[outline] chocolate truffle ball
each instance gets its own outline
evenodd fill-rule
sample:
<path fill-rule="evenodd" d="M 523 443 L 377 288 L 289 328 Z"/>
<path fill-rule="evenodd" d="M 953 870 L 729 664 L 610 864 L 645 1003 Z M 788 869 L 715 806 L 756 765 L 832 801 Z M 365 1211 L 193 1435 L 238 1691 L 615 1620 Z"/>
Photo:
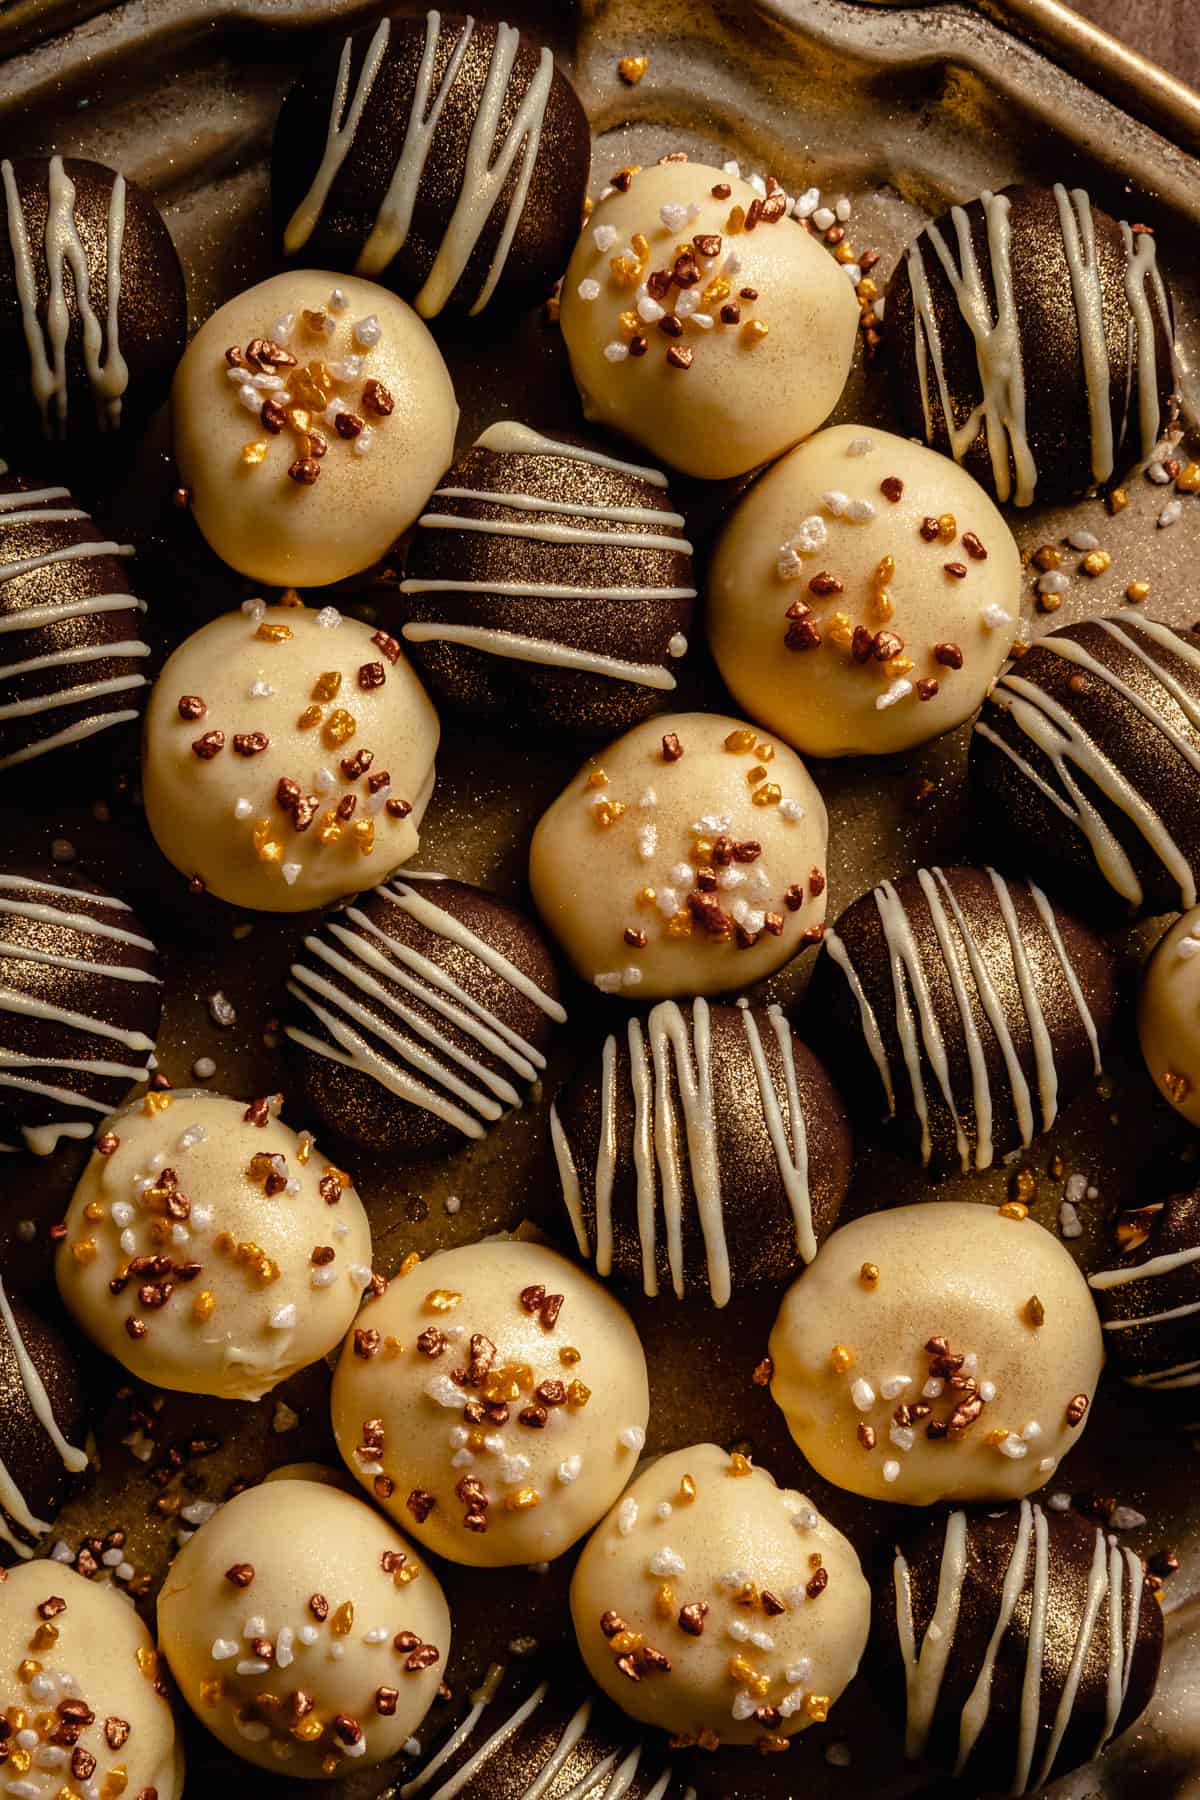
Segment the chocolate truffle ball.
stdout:
<path fill-rule="evenodd" d="M 588 760 L 543 815 L 532 838 L 529 880 L 538 909 L 581 977 L 602 991 L 640 1000 L 739 991 L 779 968 L 819 936 L 825 913 L 827 818 L 823 800 L 799 758 L 738 719 L 694 712 L 646 721 Z"/>
<path fill-rule="evenodd" d="M 61 1294 L 80 1327 L 97 1345 L 146 1383 L 187 1393 L 251 1401 L 332 1351 L 349 1327 L 371 1278 L 371 1230 L 349 1176 L 315 1151 L 310 1133 L 298 1136 L 277 1117 L 282 1095 L 246 1102 L 208 1093 L 153 1093 L 111 1120 L 73 1194 L 55 1267 Z"/>
<path fill-rule="evenodd" d="M 550 439 L 514 422 L 491 425 L 439 486 L 411 541 L 394 616 L 431 686 L 473 714 L 547 729 L 593 733 L 623 730 L 655 710 L 676 686 L 674 669 L 686 650 L 696 589 L 684 520 L 671 506 L 664 475 L 565 440 Z"/>
<path fill-rule="evenodd" d="M 106 893 L 72 867 L 11 864 L 0 876 L 0 1149 L 51 1154 L 62 1139 L 86 1140 L 133 1086 L 149 1077 L 162 1008 L 158 952 L 127 903 Z"/>
<path fill-rule="evenodd" d="M 858 1218 L 835 1232 L 787 1292 L 771 1335 L 772 1391 L 794 1439 L 817 1472 L 855 1494 L 907 1504 L 1018 1497 L 1045 1484 L 1079 1435 L 1104 1362 L 1099 1321 L 1083 1276 L 1060 1241 L 1031 1219 L 969 1202 L 925 1202 Z"/>
<path fill-rule="evenodd" d="M 1200 966 L 1194 966 L 1194 958 L 1200 954 L 1200 908 L 1194 908 L 1176 920 L 1160 940 L 1143 971 L 1138 1004 L 1138 1035 L 1146 1068 L 1162 1096 L 1192 1125 L 1200 1125 Z"/>
<path fill-rule="evenodd" d="M 333 1424 L 340 1452 L 352 1472 L 402 1527 L 430 1550 L 455 1561 L 487 1568 L 536 1563 L 561 1555 L 594 1525 L 626 1485 L 643 1447 L 649 1408 L 646 1363 L 631 1318 L 607 1290 L 564 1258 L 538 1243 L 516 1239 L 491 1239 L 441 1253 L 404 1270 L 364 1312 L 344 1348 L 332 1389 Z"/>
<path fill-rule="evenodd" d="M 145 660 L 151 653 L 140 634 L 145 603 L 131 593 L 130 546 L 109 541 L 63 486 L 46 485 L 0 473 L 0 771 L 79 744 L 137 718 L 146 689 Z"/>
<path fill-rule="evenodd" d="M 579 225 L 590 164 L 590 135 L 582 105 L 545 48 L 513 27 L 430 11 L 423 20 L 391 18 L 355 33 L 321 56 L 291 89 L 279 115 L 272 156 L 272 196 L 283 255 L 377 279 L 409 299 L 424 319 L 446 310 L 477 315 L 489 305 L 532 303 L 545 296 L 565 265 Z"/>
<path fill-rule="evenodd" d="M 325 922 L 304 940 L 303 955 L 290 968 L 287 1036 L 294 1047 L 306 1099 L 322 1124 L 358 1145 L 399 1154 L 445 1149 L 484 1135 L 487 1127 L 517 1105 L 546 1067 L 545 1052 L 554 1024 L 565 1021 L 553 960 L 538 928 L 513 908 L 481 890 L 439 876 L 418 875 L 375 889 Z"/>
<path fill-rule="evenodd" d="M 889 1705 L 902 1721 L 907 1757 L 952 1772 L 973 1792 L 1023 1794 L 1090 1760 L 1138 1717 L 1152 1698 L 1163 1643 L 1163 1617 L 1136 1553 L 1109 1540 L 1102 1528 L 1074 1513 L 1054 1513 L 1024 1501 L 999 1513 L 956 1512 L 927 1521 L 897 1550 L 893 1567 L 877 1586 L 872 1651 Z"/>
<path fill-rule="evenodd" d="M 560 1095 L 551 1112 L 551 1128 L 563 1199 L 582 1256 L 594 1257 L 598 1273 L 641 1285 L 647 1295 L 709 1291 L 714 1305 L 724 1306 L 736 1288 L 786 1281 L 800 1260 L 811 1261 L 836 1219 L 851 1176 L 851 1139 L 844 1108 L 822 1064 L 793 1034 L 779 1006 L 714 1005 L 699 998 L 689 1004 L 665 1001 L 612 1036 Z"/>
<path fill-rule="evenodd" d="M 161 1647 L 185 1699 L 204 1725 L 236 1756 L 290 1779 L 313 1780 L 373 1767 L 397 1755 L 427 1713 L 443 1678 L 451 1639 L 449 1610 L 435 1573 L 384 1519 L 358 1499 L 316 1480 L 276 1480 L 236 1495 L 191 1536 L 170 1567 L 157 1604 Z"/>
<path fill-rule="evenodd" d="M 103 455 L 97 440 L 114 433 L 131 434 L 164 401 L 187 335 L 187 304 L 182 268 L 168 231 L 149 193 L 114 170 L 96 162 L 57 156 L 20 158 L 0 163 L 5 221 L 0 237 L 0 360 L 7 371 L 6 422 L 13 439 L 42 440 Z"/>
<path fill-rule="evenodd" d="M 773 1476 L 741 1455 L 702 1442 L 660 1457 L 640 1475 L 586 1543 L 571 1585 L 571 1612 L 581 1653 L 594 1680 L 631 1717 L 693 1741 L 756 1744 L 765 1750 L 823 1720 L 856 1671 L 868 1637 L 870 1593 L 852 1545 L 798 1491 L 778 1487 Z"/>
<path fill-rule="evenodd" d="M 904 751 L 955 727 L 976 710 L 1007 656 L 1020 615 L 1022 572 L 1018 548 L 999 511 L 975 481 L 947 459 L 890 433 L 839 424 L 801 444 L 754 485 L 731 516 L 712 559 L 706 619 L 713 655 L 730 690 L 749 715 L 804 753 L 823 757 Z"/>
<path fill-rule="evenodd" d="M 803 1028 L 863 1107 L 896 1123 L 894 1133 L 933 1174 L 988 1169 L 1051 1128 L 1059 1111 L 1101 1068 L 1101 1055 L 1113 1028 L 1116 999 L 1115 959 L 1102 940 L 1032 885 L 985 868 L 932 868 L 883 883 L 853 903 L 827 932 L 802 1017 Z"/>
<path fill-rule="evenodd" d="M 1002 501 L 1022 506 L 1071 498 L 1150 457 L 1164 424 L 1173 382 L 1173 332 L 1171 300 L 1157 263 L 1155 239 L 1145 228 L 1117 221 L 1093 204 L 1085 190 L 1057 183 L 1051 188 L 1018 186 L 953 207 L 918 234 L 891 276 L 886 295 L 886 330 L 896 401 L 907 431 L 960 461 Z"/>
<path fill-rule="evenodd" d="M 243 575 L 272 585 L 321 586 L 346 579 L 375 565 L 416 517 L 453 455 L 458 409 L 449 372 L 428 329 L 406 304 L 373 283 L 310 269 L 284 272 L 236 296 L 208 319 L 189 345 L 171 390 L 176 461 L 197 525 L 217 555 Z"/>
<path fill-rule="evenodd" d="M 87 1426 L 81 1367 L 62 1337 L 15 1294 L 8 1294 L 0 1278 L 0 1565 L 12 1558 L 31 1559 L 68 1495 L 72 1479 L 86 1468 L 89 1460 L 82 1446 Z"/>
<path fill-rule="evenodd" d="M 1194 799 L 1200 760 L 1200 632 L 1180 632 L 1151 619 L 1126 614 L 1075 622 L 1047 634 L 1000 677 L 976 724 L 971 754 L 973 790 L 984 829 L 1020 846 L 1022 860 L 1081 899 L 1092 894 L 1128 912 L 1175 910 L 1196 905 L 1200 872 L 1200 813 Z"/>
<path fill-rule="evenodd" d="M 143 749 L 142 780 L 148 824 L 162 852 L 186 878 L 229 903 L 270 912 L 307 911 L 379 881 L 417 852 L 420 824 L 433 789 L 439 726 L 433 707 L 395 639 L 339 612 L 250 601 L 241 610 L 215 619 L 185 640 L 166 663 L 149 700 Z"/>
<path fill-rule="evenodd" d="M 848 374 L 858 332 L 859 312 L 852 283 L 833 255 L 788 214 L 789 200 L 777 182 L 753 184 L 739 175 L 684 159 L 617 173 L 585 225 L 562 284 L 561 329 L 586 417 L 622 432 L 674 468 L 709 480 L 737 476 L 775 457 L 818 427 L 837 403 Z"/>
<path fill-rule="evenodd" d="M 1121 1212 L 1114 1224 L 1115 1263 L 1088 1277 L 1100 1312 L 1109 1359 L 1131 1385 L 1160 1392 L 1200 1386 L 1200 1189 L 1194 1189 Z"/>
<path fill-rule="evenodd" d="M 65 1792 L 181 1800 L 184 1784 L 183 1753 L 170 1703 L 163 1691 L 153 1641 L 125 1594 L 105 1583 L 88 1580 L 68 1565 L 39 1559 L 11 1571 L 0 1587 L 0 1688 L 6 1700 L 7 1725 L 15 1708 L 22 1714 L 21 1732 L 5 1732 L 4 1790 L 9 1796 L 62 1795 L 64 1777 L 72 1768 L 93 1770 Z M 28 1774 L 21 1776 L 15 1751 L 29 1756 Z"/>
<path fill-rule="evenodd" d="M 492 1665 L 483 1683 L 472 1692 L 469 1711 L 459 1706 L 456 1717 L 425 1744 L 412 1776 L 397 1789 L 397 1800 L 490 1800 L 524 1800 L 559 1789 L 564 1800 L 569 1793 L 603 1795 L 602 1783 L 626 1800 L 695 1800 L 695 1789 L 687 1775 L 671 1768 L 669 1747 L 638 1739 L 622 1716 L 591 1687 L 563 1675 L 562 1662 L 549 1653 L 542 1657 Z"/>

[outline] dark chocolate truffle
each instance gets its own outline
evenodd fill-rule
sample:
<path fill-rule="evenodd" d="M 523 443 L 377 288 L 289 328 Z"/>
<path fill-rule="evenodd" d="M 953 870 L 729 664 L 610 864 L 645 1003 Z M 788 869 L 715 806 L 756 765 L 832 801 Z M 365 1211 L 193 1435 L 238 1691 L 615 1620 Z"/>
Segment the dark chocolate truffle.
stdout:
<path fill-rule="evenodd" d="M 598 1273 L 640 1283 L 649 1296 L 671 1287 L 678 1296 L 707 1286 L 717 1307 L 725 1305 L 736 1287 L 788 1281 L 800 1261 L 810 1262 L 836 1220 L 851 1174 L 851 1136 L 842 1103 L 822 1064 L 793 1034 L 779 1006 L 711 1005 L 700 997 L 689 1003 L 664 1002 L 605 1041 L 603 1049 L 562 1093 L 551 1113 L 551 1128 L 564 1199 L 581 1255 L 595 1258 Z"/>
<path fill-rule="evenodd" d="M 133 549 L 108 540 L 63 486 L 44 486 L 0 474 L 0 770 L 79 744 L 115 726 L 127 725 L 138 717 L 147 684 L 145 660 L 151 652 L 139 634 L 145 603 L 130 592 L 130 572 L 124 559 Z"/>
<path fill-rule="evenodd" d="M 67 1498 L 72 1476 L 86 1468 L 88 1460 L 82 1445 L 86 1431 L 84 1392 L 78 1360 L 59 1335 L 14 1294 L 9 1296 L 0 1278 L 0 1562 L 31 1558 Z"/>
<path fill-rule="evenodd" d="M 590 733 L 623 731 L 653 712 L 676 686 L 674 665 L 686 653 L 694 593 L 691 553 L 682 516 L 672 510 L 661 473 L 505 422 L 489 427 L 436 490 L 410 544 L 396 608 L 404 637 L 429 684 L 475 715 Z"/>
<path fill-rule="evenodd" d="M 379 280 L 412 302 L 424 319 L 448 309 L 478 314 L 494 299 L 533 302 L 544 296 L 567 263 L 581 219 L 590 162 L 588 121 L 571 86 L 555 69 L 552 54 L 513 28 L 430 11 L 424 19 L 386 19 L 345 39 L 338 55 L 327 51 L 292 88 L 282 106 L 273 143 L 272 182 L 276 228 L 286 257 Z"/>
<path fill-rule="evenodd" d="M 861 895 L 827 931 L 803 1015 L 814 1045 L 845 1078 L 843 1091 L 863 1096 L 865 1110 L 877 1104 L 933 1173 L 987 1169 L 1052 1127 L 1060 1106 L 1101 1070 L 1100 1056 L 1112 1030 L 1116 999 L 1114 958 L 1098 936 L 1052 903 L 1035 885 L 981 867 L 920 870 Z"/>
<path fill-rule="evenodd" d="M 187 308 L 183 270 L 166 226 L 149 194 L 114 170 L 93 161 L 55 156 L 0 162 L 5 220 L 0 236 L 0 361 L 8 374 L 5 421 L 12 437 L 94 446 L 98 436 L 136 429 L 164 400 L 186 340 Z"/>
<path fill-rule="evenodd" d="M 1104 1529 L 1075 1513 L 1048 1512 L 1028 1500 L 1000 1512 L 954 1512 L 925 1524 L 900 1550 L 875 1596 L 874 1645 L 886 1696 L 904 1721 L 906 1755 L 961 1775 L 969 1792 L 1023 1794 L 1090 1760 L 1140 1715 L 1153 1695 L 1163 1642 L 1162 1614 L 1136 1553 L 1109 1540 Z"/>
<path fill-rule="evenodd" d="M 974 728 L 970 768 L 985 827 L 1020 845 L 1023 861 L 1081 898 L 1095 892 L 1100 874 L 1102 899 L 1149 913 L 1190 907 L 1197 903 L 1200 849 L 1200 632 L 1179 632 L 1145 617 L 1124 615 L 1069 624 L 1044 636 L 999 678 Z"/>
<path fill-rule="evenodd" d="M 1200 1188 L 1122 1212 L 1115 1221 L 1114 1235 L 1118 1258 L 1113 1265 L 1088 1277 L 1101 1317 L 1109 1359 L 1130 1385 L 1159 1391 L 1200 1387 Z"/>
<path fill-rule="evenodd" d="M 398 1800 L 519 1800 L 546 1793 L 602 1795 L 611 1788 L 626 1800 L 685 1800 L 696 1791 L 684 1774 L 672 1771 L 667 1745 L 655 1736 L 649 1742 L 592 1687 L 563 1670 L 561 1655 L 556 1667 L 550 1658 L 495 1667 L 472 1697 L 470 1711 L 458 1715 L 419 1762 L 415 1773 L 397 1789 Z"/>
<path fill-rule="evenodd" d="M 1116 221 L 1091 202 L 1084 189 L 1015 187 L 954 207 L 920 232 L 893 273 L 886 294 L 886 331 L 897 405 L 907 431 L 958 460 L 999 499 L 1020 505 L 1072 498 L 1150 456 L 1165 424 L 1174 381 L 1172 303 L 1157 263 L 1155 238 L 1143 227 Z"/>
<path fill-rule="evenodd" d="M 439 876 L 404 873 L 332 916 L 304 940 L 304 956 L 291 966 L 287 1036 L 293 1045 L 307 1100 L 324 1125 L 359 1146 L 400 1154 L 447 1149 L 466 1138 L 478 1139 L 540 1079 L 552 1026 L 565 1020 L 553 959 L 538 929 L 518 911 L 483 891 Z"/>
<path fill-rule="evenodd" d="M 85 1141 L 137 1083 L 148 1078 L 163 1004 L 157 951 L 131 908 L 72 869 L 31 865 L 0 872 L 0 1150 L 26 1149 L 49 1155 L 63 1138 Z"/>

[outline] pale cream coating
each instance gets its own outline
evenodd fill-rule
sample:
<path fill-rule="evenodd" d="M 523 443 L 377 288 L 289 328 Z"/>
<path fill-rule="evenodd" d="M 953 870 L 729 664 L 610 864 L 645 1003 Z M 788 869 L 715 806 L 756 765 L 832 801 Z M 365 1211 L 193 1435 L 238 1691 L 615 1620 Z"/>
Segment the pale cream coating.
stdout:
<path fill-rule="evenodd" d="M 716 714 L 690 713 L 649 719 L 591 757 L 542 816 L 532 838 L 529 881 L 539 912 L 584 981 L 637 1001 L 740 990 L 782 966 L 817 935 L 826 911 L 827 814 L 821 795 L 797 755 L 745 721 Z"/>
<path fill-rule="evenodd" d="M 725 1743 L 745 1744 L 792 1737 L 826 1716 L 858 1668 L 868 1635 L 871 1594 L 852 1545 L 800 1492 L 778 1486 L 769 1471 L 703 1442 L 663 1456 L 642 1472 L 585 1546 L 573 1578 L 569 1600 L 582 1658 L 599 1686 L 631 1717 L 690 1740 L 711 1733 Z"/>
<path fill-rule="evenodd" d="M 601 1284 L 540 1243 L 492 1238 L 404 1265 L 383 1296 L 367 1305 L 346 1345 L 334 1377 L 332 1400 L 334 1432 L 346 1464 L 393 1518 L 430 1550 L 458 1562 L 491 1567 L 545 1562 L 563 1553 L 596 1523 L 630 1478 L 644 1442 L 649 1406 L 646 1364 L 638 1335 L 627 1312 Z"/>
<path fill-rule="evenodd" d="M 637 171 L 625 192 L 609 189 L 587 220 L 562 284 L 560 323 L 586 416 L 628 435 L 673 467 L 707 479 L 732 477 L 768 461 L 817 428 L 835 407 L 849 373 L 860 315 L 851 280 L 829 251 L 790 217 L 738 230 L 736 218 L 763 200 L 746 179 L 700 163 L 670 162 Z M 692 251 L 699 277 L 685 290 L 674 284 L 659 303 L 646 288 L 652 274 L 673 271 L 679 251 Z M 663 335 L 657 308 L 684 319 L 679 338 Z M 714 254 L 704 255 L 695 245 L 695 238 L 720 238 Z M 672 366 L 671 349 L 692 357 L 688 368 Z M 721 320 L 722 304 L 737 309 L 736 323 Z M 642 354 L 627 352 L 635 336 L 646 343 Z M 622 315 L 642 314 L 626 326 Z"/>
<path fill-rule="evenodd" d="M 184 1758 L 170 1704 L 158 1690 L 159 1661 L 151 1638 L 126 1594 L 104 1582 L 87 1580 L 72 1568 L 51 1560 L 37 1560 L 12 1568 L 0 1584 L 0 1715 L 12 1719 L 14 1707 L 27 1714 L 29 1722 L 5 1739 L 6 1759 L 0 1767 L 0 1794 L 43 1794 L 49 1800 L 125 1794 L 132 1800 L 152 1790 L 159 1800 L 180 1800 L 184 1785 Z M 92 1716 L 67 1747 L 52 1741 L 47 1721 L 59 1727 L 59 1705 L 80 1701 Z M 82 1765 L 94 1758 L 94 1771 L 86 1783 L 71 1780 L 71 1763 L 77 1755 Z"/>
<path fill-rule="evenodd" d="M 1200 960 L 1200 906 L 1180 916 L 1158 942 L 1143 971 L 1138 1004 L 1138 1035 L 1147 1070 L 1162 1096 L 1193 1126 L 1200 1126 Z"/>
<path fill-rule="evenodd" d="M 440 728 L 433 705 L 396 641 L 333 609 L 250 605 L 214 620 L 189 637 L 168 660 L 152 691 L 145 720 L 142 777 L 147 820 L 161 850 L 182 874 L 231 904 L 272 912 L 304 911 L 376 885 L 418 850 L 420 824 L 432 793 Z M 295 784 L 294 797 L 285 802 L 280 780 Z"/>
<path fill-rule="evenodd" d="M 864 1216 L 834 1232 L 784 1298 L 771 1336 L 772 1392 L 800 1449 L 820 1475 L 855 1494 L 909 1505 L 1017 1499 L 1038 1489 L 1051 1477 L 1084 1428 L 1104 1359 L 1100 1323 L 1085 1280 L 1066 1248 L 1035 1220 L 976 1203 L 930 1201 Z"/>
<path fill-rule="evenodd" d="M 799 446 L 754 484 L 728 522 L 712 559 L 706 623 L 714 657 L 731 692 L 751 716 L 806 754 L 823 757 L 901 752 L 953 728 L 976 711 L 1006 658 L 1019 625 L 1022 575 L 1018 546 L 997 507 L 975 480 L 946 456 L 874 427 L 837 424 Z"/>
<path fill-rule="evenodd" d="M 242 293 L 215 312 L 193 338 L 177 370 L 171 395 L 176 464 L 198 526 L 215 552 L 240 573 L 277 586 L 320 586 L 347 578 L 377 563 L 416 516 L 452 458 L 458 409 L 449 372 L 427 326 L 403 300 L 371 282 L 318 270 L 288 270 Z M 257 360 L 231 373 L 226 351 L 244 352 L 257 340 L 282 347 L 291 364 Z M 292 479 L 289 469 L 310 459 L 320 473 L 310 485 Z M 391 408 L 382 413 L 371 381 L 381 384 Z M 326 447 L 317 458 L 310 457 L 314 432 Z"/>
<path fill-rule="evenodd" d="M 310 1134 L 295 1134 L 278 1115 L 279 1097 L 250 1103 L 204 1092 L 152 1093 L 107 1121 L 71 1200 L 56 1263 L 58 1286 L 68 1308 L 91 1340 L 145 1382 L 173 1390 L 251 1401 L 333 1350 L 349 1327 L 371 1278 L 371 1235 L 365 1211 L 347 1176 L 316 1150 Z"/>
<path fill-rule="evenodd" d="M 451 1638 L 450 1613 L 437 1577 L 405 1538 L 365 1502 L 321 1482 L 282 1479 L 245 1491 L 226 1504 L 188 1540 L 169 1570 L 157 1604 L 161 1647 L 184 1698 L 203 1724 L 235 1755 L 288 1778 L 315 1779 L 348 1775 L 394 1757 L 422 1722 L 444 1676 Z"/>

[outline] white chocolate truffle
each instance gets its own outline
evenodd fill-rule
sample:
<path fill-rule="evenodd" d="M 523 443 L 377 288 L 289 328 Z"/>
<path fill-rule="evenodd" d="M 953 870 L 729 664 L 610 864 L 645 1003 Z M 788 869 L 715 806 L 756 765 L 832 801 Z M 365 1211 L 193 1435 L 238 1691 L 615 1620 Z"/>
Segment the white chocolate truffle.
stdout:
<path fill-rule="evenodd" d="M 770 1472 L 704 1442 L 663 1456 L 643 1472 L 586 1544 L 573 1577 L 570 1601 L 580 1651 L 595 1682 L 630 1716 L 683 1738 L 741 1744 L 794 1735 L 823 1718 L 856 1673 L 869 1630 L 870 1591 L 852 1545 L 797 1491 L 778 1487 Z"/>
<path fill-rule="evenodd" d="M 57 1279 L 65 1304 L 91 1339 L 143 1381 L 172 1390 L 254 1401 L 279 1383 L 329 1353 L 348 1330 L 371 1278 L 371 1239 L 366 1214 L 348 1176 L 315 1151 L 310 1134 L 296 1135 L 277 1115 L 277 1099 L 246 1102 L 207 1093 L 153 1093 L 109 1121 L 73 1195 L 57 1260 Z"/>
<path fill-rule="evenodd" d="M 170 1705 L 158 1690 L 158 1658 L 151 1638 L 125 1594 L 52 1560 L 37 1560 L 10 1570 L 0 1586 L 0 1695 L 10 1721 L 14 1707 L 26 1714 L 27 1723 L 4 1739 L 5 1760 L 0 1765 L 0 1791 L 7 1795 L 127 1795 L 130 1800 L 154 1792 L 159 1800 L 180 1800 L 184 1783 L 183 1755 Z M 79 1787 L 62 1784 L 74 1770 L 92 1768 Z M 61 1723 L 75 1705 L 80 1726 L 63 1733 Z"/>
<path fill-rule="evenodd" d="M 417 515 L 452 457 L 458 410 L 449 372 L 426 325 L 405 302 L 369 281 L 316 269 L 282 272 L 227 302 L 200 328 L 179 365 L 171 394 L 176 460 L 197 524 L 215 552 L 240 573 L 273 585 L 320 586 L 350 577 L 380 560 Z"/>
<path fill-rule="evenodd" d="M 530 884 L 539 911 L 583 980 L 638 1001 L 741 990 L 776 970 L 818 937 L 825 915 L 827 820 L 824 802 L 800 759 L 741 720 L 694 712 L 646 721 L 588 760 L 538 822 L 531 845 Z"/>
<path fill-rule="evenodd" d="M 285 1479 L 245 1491 L 224 1506 L 190 1538 L 169 1569 L 158 1603 L 160 1644 L 185 1700 L 206 1727 L 235 1755 L 286 1777 L 308 1779 L 346 1775 L 392 1758 L 421 1724 L 444 1676 L 451 1635 L 448 1607 L 437 1578 L 403 1537 L 365 1503 L 322 1482 Z"/>
<path fill-rule="evenodd" d="M 1200 960 L 1200 906 L 1182 915 L 1161 938 L 1143 970 L 1138 1007 L 1138 1034 L 1146 1067 L 1159 1092 L 1192 1126 L 1200 1126 Z"/>
<path fill-rule="evenodd" d="M 864 1497 L 914 1505 L 1017 1499 L 1043 1486 L 1080 1434 L 1104 1362 L 1100 1324 L 1085 1280 L 1065 1247 L 1033 1219 L 977 1203 L 931 1201 L 864 1216 L 834 1232 L 784 1298 L 770 1341 L 772 1392 L 800 1449 L 821 1476 Z"/>
<path fill-rule="evenodd" d="M 646 1364 L 630 1315 L 600 1284 L 547 1247 L 516 1239 L 495 1239 L 450 1250 L 401 1271 L 381 1298 L 366 1307 L 336 1369 L 332 1398 L 334 1430 L 342 1456 L 361 1483 L 427 1548 L 457 1562 L 491 1567 L 544 1562 L 563 1553 L 596 1523 L 630 1479 L 644 1441 L 649 1408 Z"/>
<path fill-rule="evenodd" d="M 775 457 L 819 426 L 836 405 L 850 369 L 860 316 L 851 280 L 829 251 L 785 213 L 782 190 L 761 194 L 746 180 L 701 163 L 670 162 L 637 171 L 622 190 L 610 190 L 588 218 L 562 284 L 560 321 L 586 417 L 620 430 L 675 468 L 711 480 L 735 476 Z M 753 230 L 743 224 L 754 210 Z"/>
<path fill-rule="evenodd" d="M 997 507 L 975 480 L 947 457 L 879 429 L 838 424 L 797 447 L 753 486 L 734 512 L 715 551 L 709 578 L 707 626 L 714 657 L 729 688 L 748 714 L 806 754 L 823 757 L 898 753 L 948 731 L 975 712 L 1007 657 L 1019 623 L 1022 575 L 1018 546 Z"/>
<path fill-rule="evenodd" d="M 251 605 L 210 622 L 185 641 L 168 660 L 152 692 L 146 716 L 142 777 L 147 820 L 162 852 L 184 875 L 231 904 L 272 912 L 303 911 L 376 885 L 417 851 L 419 826 L 433 789 L 440 726 L 431 702 L 394 639 L 332 609 Z"/>

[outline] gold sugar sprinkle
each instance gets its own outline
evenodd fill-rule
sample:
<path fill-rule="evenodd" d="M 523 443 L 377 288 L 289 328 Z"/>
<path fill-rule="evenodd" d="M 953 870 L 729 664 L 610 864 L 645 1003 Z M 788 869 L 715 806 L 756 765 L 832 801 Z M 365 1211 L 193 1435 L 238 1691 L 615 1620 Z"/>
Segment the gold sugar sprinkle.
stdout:
<path fill-rule="evenodd" d="M 255 637 L 259 640 L 270 643 L 282 643 L 291 639 L 293 635 L 290 626 L 280 622 L 261 621 L 257 627 Z"/>

